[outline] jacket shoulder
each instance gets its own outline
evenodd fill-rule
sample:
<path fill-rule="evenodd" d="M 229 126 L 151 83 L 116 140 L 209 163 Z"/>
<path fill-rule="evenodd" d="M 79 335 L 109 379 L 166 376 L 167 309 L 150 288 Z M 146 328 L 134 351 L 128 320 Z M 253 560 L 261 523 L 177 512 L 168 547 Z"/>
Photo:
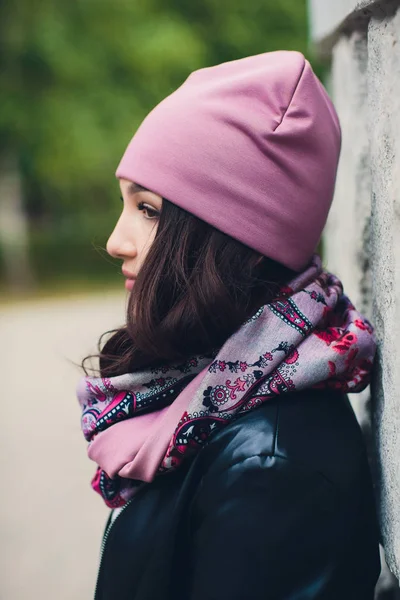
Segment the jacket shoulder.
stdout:
<path fill-rule="evenodd" d="M 337 393 L 309 391 L 275 399 L 232 423 L 213 438 L 200 454 L 202 464 L 200 481 L 191 504 L 190 530 L 193 548 L 193 594 L 191 600 L 216 598 L 234 600 L 249 597 L 256 599 L 265 598 L 266 589 L 272 598 L 287 599 L 297 597 L 319 600 L 349 600 L 356 598 L 372 600 L 379 569 L 378 539 L 372 490 L 361 431 L 347 398 Z M 233 547 L 237 564 L 246 565 L 245 569 L 231 569 L 230 551 Z M 229 573 L 228 582 L 214 573 L 217 560 L 219 573 Z"/>
<path fill-rule="evenodd" d="M 339 392 L 327 390 L 306 390 L 268 400 L 260 407 L 237 419 L 212 438 L 202 451 L 202 471 L 211 475 L 225 470 L 256 456 L 274 457 L 296 465 L 319 473 L 333 483 L 340 484 L 353 477 L 354 473 L 365 460 L 365 448 L 362 433 L 347 396 Z M 267 461 L 262 468 L 269 468 Z"/>

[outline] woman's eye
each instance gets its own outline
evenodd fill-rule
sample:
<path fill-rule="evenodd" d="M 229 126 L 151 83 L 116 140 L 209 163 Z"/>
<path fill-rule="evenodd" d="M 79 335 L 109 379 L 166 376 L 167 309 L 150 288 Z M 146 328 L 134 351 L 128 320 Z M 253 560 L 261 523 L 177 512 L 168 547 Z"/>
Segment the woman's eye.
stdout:
<path fill-rule="evenodd" d="M 139 202 L 138 207 L 139 210 L 147 211 L 146 212 L 148 216 L 146 218 L 150 219 L 154 219 L 158 217 L 159 216 L 159 212 L 156 210 L 146 205 L 142 202 Z"/>

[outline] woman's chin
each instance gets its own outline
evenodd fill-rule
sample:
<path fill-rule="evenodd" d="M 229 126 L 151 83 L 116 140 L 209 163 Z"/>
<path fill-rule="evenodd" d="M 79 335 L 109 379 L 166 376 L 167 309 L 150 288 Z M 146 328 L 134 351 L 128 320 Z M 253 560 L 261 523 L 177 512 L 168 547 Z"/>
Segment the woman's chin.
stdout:
<path fill-rule="evenodd" d="M 129 291 L 131 291 L 133 288 L 135 284 L 135 280 L 133 279 L 126 279 L 125 284 L 125 289 Z"/>

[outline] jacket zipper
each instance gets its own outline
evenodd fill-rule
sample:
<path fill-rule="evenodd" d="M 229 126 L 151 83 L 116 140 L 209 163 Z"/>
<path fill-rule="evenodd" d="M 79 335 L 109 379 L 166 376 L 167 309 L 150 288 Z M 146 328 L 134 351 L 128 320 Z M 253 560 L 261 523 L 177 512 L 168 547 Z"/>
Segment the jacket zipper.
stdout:
<path fill-rule="evenodd" d="M 130 504 L 134 498 L 131 498 L 121 509 L 114 519 L 111 518 L 110 522 L 103 536 L 100 553 L 99 564 L 96 582 L 95 588 L 94 599 L 96 600 L 98 588 L 100 571 L 101 569 L 103 557 L 107 540 L 111 529 L 117 520 L 124 511 Z"/>

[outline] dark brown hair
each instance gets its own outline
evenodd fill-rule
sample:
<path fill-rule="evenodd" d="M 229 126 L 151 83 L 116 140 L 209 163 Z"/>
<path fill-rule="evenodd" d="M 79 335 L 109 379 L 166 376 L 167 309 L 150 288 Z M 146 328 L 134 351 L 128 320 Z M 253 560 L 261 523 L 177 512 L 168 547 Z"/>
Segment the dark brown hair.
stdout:
<path fill-rule="evenodd" d="M 133 371 L 145 367 L 184 360 L 196 354 L 211 355 L 261 306 L 279 295 L 279 288 L 295 276 L 295 272 L 243 244 L 164 198 L 156 235 L 140 270 L 129 300 L 125 326 L 103 335 L 99 342 L 99 356 L 100 372 L 102 376 L 111 376 Z M 102 348 L 104 335 L 111 335 Z"/>

